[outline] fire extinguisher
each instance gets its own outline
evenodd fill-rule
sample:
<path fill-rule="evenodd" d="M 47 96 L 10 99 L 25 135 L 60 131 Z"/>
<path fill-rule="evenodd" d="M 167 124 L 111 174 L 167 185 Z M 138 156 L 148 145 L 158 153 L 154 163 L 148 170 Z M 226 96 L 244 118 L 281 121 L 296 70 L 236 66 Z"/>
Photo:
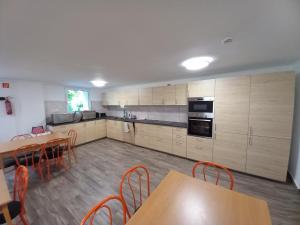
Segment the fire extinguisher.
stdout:
<path fill-rule="evenodd" d="M 4 104 L 5 102 L 6 114 L 8 115 L 12 115 L 12 105 L 8 97 L 7 98 L 6 96 L 5 100 Z"/>

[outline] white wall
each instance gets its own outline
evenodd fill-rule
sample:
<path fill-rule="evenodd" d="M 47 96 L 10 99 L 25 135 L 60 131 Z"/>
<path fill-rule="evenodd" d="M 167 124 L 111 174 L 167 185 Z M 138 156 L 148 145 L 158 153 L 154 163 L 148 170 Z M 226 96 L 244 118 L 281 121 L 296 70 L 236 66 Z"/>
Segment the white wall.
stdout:
<path fill-rule="evenodd" d="M 300 188 L 300 63 L 299 63 L 295 65 L 295 70 L 297 74 L 296 79 L 296 87 L 295 104 L 294 117 L 293 136 L 291 152 L 290 158 L 289 171 L 294 180 L 294 181 L 297 186 L 299 190 Z"/>
<path fill-rule="evenodd" d="M 10 81 L 4 80 L 10 83 L 10 88 L 6 89 L 0 88 L 0 96 L 5 97 L 9 96 L 12 97 L 11 101 L 13 105 L 13 115 L 6 115 L 4 102 L 1 100 L 0 107 L 0 141 L 5 141 L 18 134 L 27 133 L 31 132 L 32 126 L 45 125 L 45 118 L 44 97 L 43 84 L 39 82 L 17 81 Z"/>

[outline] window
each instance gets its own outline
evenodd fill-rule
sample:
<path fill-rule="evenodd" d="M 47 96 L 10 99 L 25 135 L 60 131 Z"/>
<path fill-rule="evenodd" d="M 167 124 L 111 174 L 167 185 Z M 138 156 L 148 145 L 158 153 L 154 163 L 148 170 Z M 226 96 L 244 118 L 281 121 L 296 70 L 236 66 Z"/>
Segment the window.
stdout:
<path fill-rule="evenodd" d="M 67 108 L 68 112 L 80 111 L 89 110 L 89 92 L 85 90 L 80 90 L 68 89 L 66 90 L 67 100 Z"/>

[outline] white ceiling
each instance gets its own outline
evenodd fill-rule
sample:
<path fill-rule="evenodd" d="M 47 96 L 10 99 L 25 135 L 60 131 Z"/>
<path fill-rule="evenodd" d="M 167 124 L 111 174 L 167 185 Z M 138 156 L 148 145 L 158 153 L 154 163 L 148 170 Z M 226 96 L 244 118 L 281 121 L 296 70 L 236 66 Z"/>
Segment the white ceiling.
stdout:
<path fill-rule="evenodd" d="M 86 87 L 90 86 L 89 80 L 96 78 L 102 78 L 109 82 L 111 86 L 129 85 L 133 84 L 190 78 L 195 76 L 229 72 L 290 64 L 300 60 L 300 0 L 157 0 L 39 0 L 0 0 L 0 77 L 22 79 L 35 80 Z M 210 55 L 216 57 L 217 61 L 201 72 L 188 72 L 178 65 L 186 58 L 201 55 Z M 233 37 L 234 42 L 228 45 L 223 45 L 222 40 L 228 36 Z"/>

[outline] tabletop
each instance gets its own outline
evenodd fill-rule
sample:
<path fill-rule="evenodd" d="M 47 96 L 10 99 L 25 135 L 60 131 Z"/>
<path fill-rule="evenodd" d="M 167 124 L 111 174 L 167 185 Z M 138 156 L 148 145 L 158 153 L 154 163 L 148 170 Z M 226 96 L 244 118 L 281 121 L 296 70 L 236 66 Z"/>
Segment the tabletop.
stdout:
<path fill-rule="evenodd" d="M 271 223 L 268 206 L 266 201 L 224 188 L 186 175 L 175 171 L 170 171 L 150 196 L 128 222 L 126 225 L 198 225 L 202 224 L 209 225 L 215 225 L 219 224 L 226 225 L 270 225 Z"/>
<path fill-rule="evenodd" d="M 0 171 L 0 206 L 2 206 L 10 202 L 11 201 L 11 197 L 9 192 L 8 189 L 6 181 L 3 170 L 1 168 Z"/>
<path fill-rule="evenodd" d="M 56 132 L 58 133 L 52 133 L 52 134 L 34 137 L 27 139 L 21 140 L 17 140 L 0 143 L 0 156 L 3 155 L 8 154 L 15 150 L 16 149 L 25 145 L 34 144 L 44 144 L 49 141 L 54 139 L 61 138 L 71 138 L 66 134 L 60 133 Z"/>

